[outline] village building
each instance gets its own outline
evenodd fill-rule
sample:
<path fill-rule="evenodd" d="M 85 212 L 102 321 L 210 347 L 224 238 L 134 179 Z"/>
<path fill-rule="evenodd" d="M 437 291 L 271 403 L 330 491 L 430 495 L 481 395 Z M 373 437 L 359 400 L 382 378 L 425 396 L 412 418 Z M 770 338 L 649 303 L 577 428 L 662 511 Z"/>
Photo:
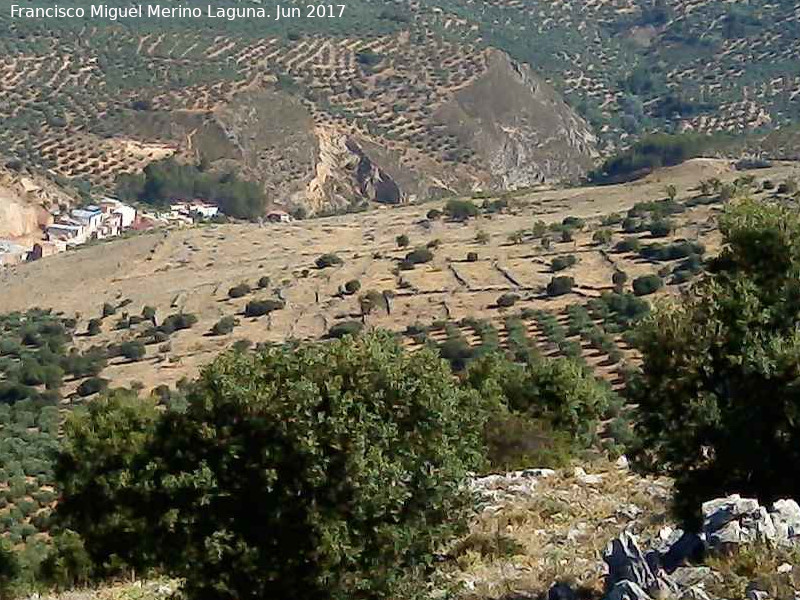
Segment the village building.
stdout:
<path fill-rule="evenodd" d="M 209 219 L 219 215 L 219 209 L 216 205 L 199 200 L 181 202 L 171 204 L 170 209 L 175 216 L 191 217 L 198 216 L 204 219 Z"/>
<path fill-rule="evenodd" d="M 118 215 L 120 224 L 120 229 L 126 229 L 132 227 L 137 218 L 137 211 L 135 207 L 123 203 L 115 198 L 109 197 L 104 197 L 99 204 L 102 211 L 105 215 Z"/>
<path fill-rule="evenodd" d="M 278 223 L 287 223 L 292 221 L 292 217 L 287 212 L 279 210 L 274 210 L 269 212 L 266 216 L 266 220 L 269 222 Z"/>
<path fill-rule="evenodd" d="M 103 214 L 100 208 L 92 205 L 82 209 L 75 209 L 70 214 L 71 218 L 81 223 L 87 229 L 87 236 L 90 236 L 99 229 L 102 223 Z"/>
<path fill-rule="evenodd" d="M 27 249 L 20 245 L 10 240 L 0 240 L 0 266 L 7 266 L 17 264 L 25 260 Z"/>
<path fill-rule="evenodd" d="M 68 218 L 61 218 L 59 221 L 48 226 L 45 230 L 45 234 L 47 241 L 56 242 L 61 242 L 68 246 L 78 245 L 86 242 L 87 238 L 86 228 L 79 222 L 73 221 Z"/>

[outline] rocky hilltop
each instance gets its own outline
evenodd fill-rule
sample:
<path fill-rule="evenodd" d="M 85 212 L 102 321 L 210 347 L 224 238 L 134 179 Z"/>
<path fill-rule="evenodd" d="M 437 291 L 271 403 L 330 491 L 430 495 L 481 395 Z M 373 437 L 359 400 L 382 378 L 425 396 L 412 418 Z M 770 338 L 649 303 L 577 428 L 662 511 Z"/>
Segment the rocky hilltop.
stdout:
<path fill-rule="evenodd" d="M 446 96 L 413 126 L 425 128 L 434 144 L 440 139 L 449 140 L 441 156 L 435 154 L 439 147 L 421 148 L 333 120 L 320 120 L 312 107 L 275 81 L 242 92 L 201 119 L 187 114 L 159 136 L 159 142 L 173 144 L 184 160 L 202 160 L 217 168 L 241 169 L 248 177 L 261 182 L 273 202 L 285 205 L 300 205 L 312 211 L 343 210 L 368 202 L 396 204 L 411 200 L 483 190 L 512 190 L 544 183 L 578 178 L 591 168 L 597 156 L 596 139 L 589 125 L 563 101 L 556 91 L 536 75 L 529 66 L 512 61 L 504 52 L 487 50 L 479 76 Z M 136 115 L 141 122 L 130 126 L 132 135 L 148 129 L 147 122 L 153 115 Z"/>
<path fill-rule="evenodd" d="M 70 205 L 75 199 L 63 189 L 45 177 L 30 173 L 18 171 L 0 166 L 0 239 L 25 239 L 31 237 L 38 239 L 40 235 L 40 226 L 49 222 L 52 218 L 47 209 L 58 205 Z"/>

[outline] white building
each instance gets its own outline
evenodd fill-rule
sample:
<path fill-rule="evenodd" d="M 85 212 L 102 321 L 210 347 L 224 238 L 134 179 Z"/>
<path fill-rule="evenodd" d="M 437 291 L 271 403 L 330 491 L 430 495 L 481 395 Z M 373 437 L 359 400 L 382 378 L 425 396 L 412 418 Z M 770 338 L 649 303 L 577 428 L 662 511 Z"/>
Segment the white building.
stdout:
<path fill-rule="evenodd" d="M 45 231 L 47 240 L 53 242 L 61 242 L 67 245 L 76 245 L 85 243 L 87 237 L 86 233 L 86 229 L 82 224 L 67 222 L 59 222 L 48 226 Z"/>
<path fill-rule="evenodd" d="M 71 218 L 79 222 L 86 228 L 88 236 L 99 230 L 102 223 L 103 212 L 98 206 L 89 206 L 83 209 L 76 209 L 71 212 Z"/>
<path fill-rule="evenodd" d="M 171 204 L 170 209 L 174 215 L 189 216 L 197 215 L 205 219 L 213 218 L 219 214 L 219 208 L 215 205 L 199 200 L 189 201 Z"/>
<path fill-rule="evenodd" d="M 135 207 L 125 204 L 114 198 L 106 197 L 100 201 L 100 207 L 104 214 L 116 214 L 120 216 L 120 225 L 121 229 L 126 229 L 132 226 L 136 220 L 137 212 Z"/>

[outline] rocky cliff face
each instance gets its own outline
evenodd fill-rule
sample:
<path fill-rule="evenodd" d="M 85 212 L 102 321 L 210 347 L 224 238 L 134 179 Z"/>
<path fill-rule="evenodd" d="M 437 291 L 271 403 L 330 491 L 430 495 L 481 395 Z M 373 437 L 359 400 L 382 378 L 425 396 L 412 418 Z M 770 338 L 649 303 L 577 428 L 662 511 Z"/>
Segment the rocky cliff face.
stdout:
<path fill-rule="evenodd" d="M 47 208 L 61 204 L 71 204 L 75 199 L 45 178 L 0 167 L 0 239 L 22 239 L 32 236 L 37 236 L 41 226 L 49 222 L 50 217 Z"/>
<path fill-rule="evenodd" d="M 579 177 L 592 167 L 597 156 L 595 138 L 589 126 L 529 66 L 516 63 L 502 52 L 489 50 L 479 74 L 434 103 L 413 127 L 425 132 L 412 144 L 400 134 L 383 134 L 379 128 L 349 126 L 343 121 L 322 116 L 295 88 L 282 86 L 272 79 L 244 91 L 202 119 L 191 115 L 176 115 L 167 134 L 183 156 L 193 160 L 202 159 L 221 169 L 235 169 L 262 183 L 272 203 L 287 206 L 302 205 L 311 212 L 345 210 L 367 202 L 395 204 L 415 199 L 480 190 L 503 191 Z M 397 118 L 392 107 L 376 105 L 363 118 L 366 123 Z"/>
<path fill-rule="evenodd" d="M 544 182 L 575 178 L 585 174 L 597 158 L 596 139 L 589 125 L 566 104 L 556 91 L 537 76 L 528 65 L 513 62 L 507 55 L 493 50 L 489 55 L 487 72 L 473 84 L 457 93 L 452 101 L 438 111 L 436 117 L 443 124 L 468 147 L 476 150 L 483 168 L 482 178 L 491 188 L 514 189 Z"/>

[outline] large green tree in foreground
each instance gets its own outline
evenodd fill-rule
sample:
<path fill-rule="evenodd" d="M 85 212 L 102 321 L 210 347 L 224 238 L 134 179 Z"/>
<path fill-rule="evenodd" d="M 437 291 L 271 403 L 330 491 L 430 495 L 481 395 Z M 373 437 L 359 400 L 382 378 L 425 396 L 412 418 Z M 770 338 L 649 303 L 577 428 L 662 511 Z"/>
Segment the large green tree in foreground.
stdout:
<path fill-rule="evenodd" d="M 463 525 L 462 512 L 469 500 L 463 487 L 466 471 L 480 466 L 484 413 L 477 393 L 459 388 L 445 362 L 427 350 L 409 355 L 386 333 L 287 350 L 273 348 L 257 354 L 229 353 L 219 358 L 202 374 L 184 413 L 168 412 L 153 422 L 149 408 L 138 412 L 126 398 L 111 398 L 71 421 L 61 461 L 63 524 L 79 531 L 96 560 L 112 552 L 134 564 L 159 566 L 185 580 L 184 588 L 190 598 L 214 599 L 245 598 L 347 599 L 412 598 L 423 596 L 434 552 Z M 110 443 L 98 440 L 98 432 L 112 437 Z"/>
<path fill-rule="evenodd" d="M 643 382 L 636 396 L 640 414 L 638 426 L 644 449 L 640 458 L 645 464 L 665 470 L 677 479 L 677 509 L 689 521 L 696 517 L 700 502 L 729 493 L 748 494 L 769 502 L 779 497 L 800 498 L 800 478 L 796 475 L 800 457 L 800 216 L 795 209 L 746 201 L 728 209 L 720 220 L 725 247 L 710 267 L 711 274 L 680 301 L 661 306 L 643 328 L 640 339 L 643 356 Z"/>

